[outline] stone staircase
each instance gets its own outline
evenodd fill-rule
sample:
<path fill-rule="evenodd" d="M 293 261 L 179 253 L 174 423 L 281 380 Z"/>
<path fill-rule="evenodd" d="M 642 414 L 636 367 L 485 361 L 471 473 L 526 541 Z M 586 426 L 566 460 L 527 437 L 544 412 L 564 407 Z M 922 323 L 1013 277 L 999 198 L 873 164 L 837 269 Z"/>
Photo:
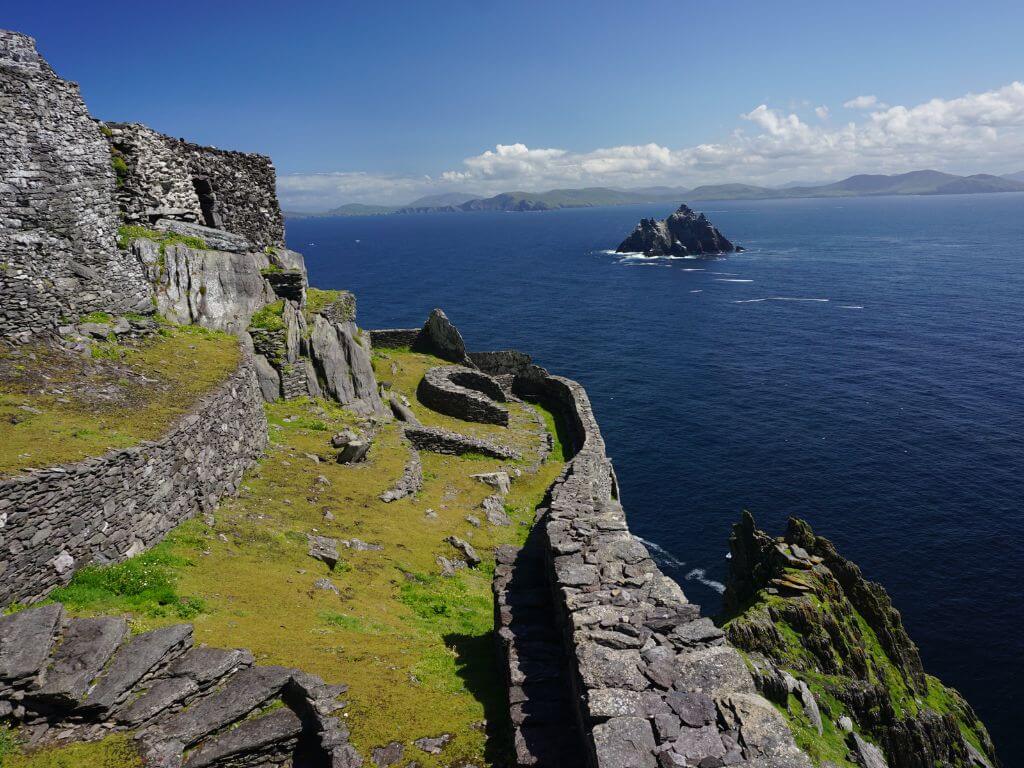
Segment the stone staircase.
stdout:
<path fill-rule="evenodd" d="M 568 672 L 573 666 L 564 656 L 565 652 L 555 620 L 556 614 L 546 573 L 543 544 L 536 527 L 522 548 L 507 546 L 498 548 L 496 570 L 493 584 L 499 657 L 504 662 L 510 715 L 514 731 L 515 758 L 518 766 L 549 766 L 553 768 L 582 768 L 586 763 L 584 742 L 577 723 Z"/>
<path fill-rule="evenodd" d="M 363 762 L 348 742 L 348 731 L 334 714 L 345 705 L 336 701 L 347 687 L 326 685 L 321 679 L 292 668 L 254 665 L 249 651 L 193 645 L 191 624 L 176 624 L 129 637 L 125 619 L 111 616 L 88 618 L 67 617 L 61 604 L 49 604 L 0 618 L 0 718 L 17 722 L 22 737 L 32 746 L 100 738 L 113 731 L 131 731 L 148 768 L 261 768 L 287 764 L 296 767 L 355 768 Z"/>

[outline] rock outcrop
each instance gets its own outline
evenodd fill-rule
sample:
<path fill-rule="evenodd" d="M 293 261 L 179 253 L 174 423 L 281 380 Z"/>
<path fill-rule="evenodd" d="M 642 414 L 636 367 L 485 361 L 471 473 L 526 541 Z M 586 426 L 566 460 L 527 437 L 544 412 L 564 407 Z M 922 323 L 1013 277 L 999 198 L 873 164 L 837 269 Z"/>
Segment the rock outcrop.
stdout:
<path fill-rule="evenodd" d="M 647 256 L 709 256 L 744 250 L 729 241 L 702 213 L 699 214 L 683 204 L 665 220 L 642 219 L 634 230 L 616 249 L 619 253 L 641 253 Z"/>
<path fill-rule="evenodd" d="M 757 529 L 751 515 L 746 512 L 730 538 L 731 574 L 725 597 L 728 619 L 725 626 L 729 640 L 747 654 L 760 690 L 787 710 L 793 722 L 810 724 L 820 738 L 848 748 L 850 764 L 887 765 L 891 768 L 966 768 L 998 765 L 992 741 L 968 703 L 955 691 L 925 673 L 918 652 L 883 587 L 865 579 L 857 566 L 841 556 L 829 540 L 815 535 L 805 522 L 791 518 L 785 536 L 776 539 Z"/>
<path fill-rule="evenodd" d="M 423 327 L 412 342 L 412 350 L 434 355 L 442 359 L 469 367 L 475 367 L 474 363 L 469 359 L 464 341 L 459 331 L 451 322 L 441 308 L 436 308 L 431 313 Z"/>

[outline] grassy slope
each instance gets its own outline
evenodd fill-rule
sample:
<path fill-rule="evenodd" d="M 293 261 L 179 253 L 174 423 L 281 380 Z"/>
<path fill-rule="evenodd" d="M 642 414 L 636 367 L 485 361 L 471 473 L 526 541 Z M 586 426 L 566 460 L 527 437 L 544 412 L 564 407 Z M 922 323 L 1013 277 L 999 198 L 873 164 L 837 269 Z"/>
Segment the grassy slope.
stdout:
<path fill-rule="evenodd" d="M 797 678 L 804 680 L 815 696 L 821 709 L 824 733 L 820 736 L 803 713 L 802 704 L 791 695 L 787 707 L 777 706 L 791 726 L 798 745 L 807 752 L 817 766 L 830 760 L 839 768 L 856 768 L 856 764 L 848 760 L 844 734 L 835 724 L 835 720 L 847 710 L 829 691 L 843 688 L 848 680 L 840 674 L 826 674 L 818 671 L 814 656 L 803 646 L 800 631 L 780 619 L 773 623 L 786 644 L 779 654 L 773 654 L 773 662 Z M 956 696 L 935 677 L 928 675 L 928 696 L 922 699 L 913 693 L 887 655 L 874 631 L 863 617 L 849 604 L 842 611 L 813 594 L 804 598 L 811 600 L 818 610 L 838 616 L 849 614 L 868 658 L 871 683 L 884 683 L 894 710 L 899 717 L 911 717 L 925 708 L 956 717 L 962 733 L 975 747 L 981 748 L 981 739 L 964 722 Z M 755 601 L 725 623 L 741 622 L 757 613 L 765 613 L 773 603 L 781 608 L 786 599 L 761 590 Z M 841 667 L 844 659 L 837 658 Z M 871 735 L 862 733 L 866 737 L 871 741 Z"/>
<path fill-rule="evenodd" d="M 160 436 L 177 417 L 185 413 L 196 401 L 236 369 L 239 357 L 237 340 L 228 335 L 190 326 L 161 328 L 161 333 L 138 347 L 121 346 L 113 342 L 101 342 L 94 347 L 95 360 L 85 361 L 40 347 L 0 350 L 0 476 L 17 473 L 27 468 L 51 466 L 79 460 Z M 81 395 L 88 388 L 113 394 L 87 398 Z"/>
<path fill-rule="evenodd" d="M 0 732 L 0 768 L 142 768 L 143 764 L 129 737 L 124 734 L 115 734 L 97 742 L 74 744 L 61 747 L 51 747 L 22 754 L 17 750 L 13 735 L 8 732 Z"/>
<path fill-rule="evenodd" d="M 150 565 L 169 579 L 173 594 L 146 598 L 118 593 L 120 581 L 138 585 L 138 577 L 113 579 L 106 589 L 79 592 L 81 577 L 58 595 L 72 611 L 84 614 L 120 610 L 130 612 L 135 631 L 177 621 L 180 606 L 200 606 L 194 621 L 197 642 L 251 648 L 260 662 L 292 665 L 351 686 L 348 712 L 353 741 L 368 759 L 371 747 L 449 732 L 456 738 L 437 758 L 409 746 L 406 754 L 424 766 L 500 762 L 504 738 L 504 691 L 496 665 L 490 585 L 494 545 L 523 540 L 537 504 L 562 467 L 561 449 L 536 473 L 516 479 L 506 504 L 516 524 L 508 528 L 474 527 L 464 519 L 469 513 L 485 520 L 479 504 L 491 489 L 468 476 L 500 467 L 498 460 L 422 453 L 425 487 L 416 496 L 385 505 L 377 496 L 401 476 L 408 454 L 395 423 L 384 426 L 363 465 L 334 464 L 327 440 L 333 432 L 354 422 L 354 416 L 330 403 L 301 401 L 268 406 L 272 443 L 264 460 L 248 474 L 240 497 L 223 503 L 211 528 L 197 518 L 178 527 L 155 555 L 164 561 Z M 533 458 L 539 430 L 532 406 L 512 404 L 512 427 L 470 424 L 432 413 L 414 401 L 415 385 L 426 368 L 441 361 L 422 355 L 387 350 L 375 359 L 378 377 L 409 397 L 424 422 L 482 436 L 499 437 L 525 451 L 524 465 Z M 437 576 L 436 555 L 455 555 L 442 540 L 452 532 L 472 542 L 485 561 L 482 567 L 447 580 Z M 343 562 L 333 571 L 307 555 L 307 532 L 383 545 L 382 551 L 341 550 Z M 328 577 L 341 594 L 313 589 L 313 582 Z M 425 516 L 427 508 L 437 511 L 434 520 Z M 541 413 L 550 430 L 551 414 Z"/>

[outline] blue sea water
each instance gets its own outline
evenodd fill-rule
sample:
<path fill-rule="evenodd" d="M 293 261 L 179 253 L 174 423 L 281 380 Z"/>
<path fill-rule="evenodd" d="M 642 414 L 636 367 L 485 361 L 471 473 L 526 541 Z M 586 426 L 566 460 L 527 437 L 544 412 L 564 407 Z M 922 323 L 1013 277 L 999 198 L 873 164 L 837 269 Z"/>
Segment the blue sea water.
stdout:
<path fill-rule="evenodd" d="M 746 507 L 764 528 L 781 534 L 787 515 L 800 515 L 889 591 L 921 653 L 927 670 L 960 689 L 987 723 L 1007 765 L 1024 753 L 1020 686 L 1024 678 L 1024 345 L 1024 194 L 993 195 L 700 203 L 698 207 L 747 252 L 715 260 L 642 260 L 609 253 L 642 216 L 665 216 L 672 206 L 637 206 L 520 214 L 484 213 L 295 220 L 288 223 L 288 244 L 306 255 L 312 284 L 355 291 L 363 328 L 419 326 L 434 306 L 444 307 L 474 350 L 515 347 L 532 353 L 540 365 L 583 382 L 591 397 L 617 471 L 631 528 L 649 542 L 665 568 L 709 614 L 719 609 L 729 527 Z"/>

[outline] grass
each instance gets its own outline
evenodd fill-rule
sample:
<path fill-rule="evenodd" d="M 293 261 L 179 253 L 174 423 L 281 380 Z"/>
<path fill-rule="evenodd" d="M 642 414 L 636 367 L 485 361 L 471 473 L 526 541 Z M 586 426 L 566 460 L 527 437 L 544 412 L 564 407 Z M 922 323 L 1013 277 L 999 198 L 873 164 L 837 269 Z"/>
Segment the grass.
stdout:
<path fill-rule="evenodd" d="M 142 768 L 143 763 L 137 750 L 127 734 L 114 734 L 99 741 L 51 747 L 25 752 L 18 752 L 12 735 L 8 730 L 6 738 L 10 741 L 4 742 L 4 731 L 0 731 L 0 768 L 107 768 Z M 7 753 L 3 751 L 5 742 L 12 745 Z"/>
<path fill-rule="evenodd" d="M 114 318 L 111 314 L 103 311 L 95 311 L 84 315 L 79 318 L 79 323 L 86 323 L 109 324 L 113 323 Z"/>
<path fill-rule="evenodd" d="M 342 299 L 346 292 L 338 290 L 327 290 L 309 287 L 306 293 L 306 304 L 305 311 L 308 319 L 328 306 Z M 353 316 L 346 316 L 344 320 L 355 320 L 354 313 L 349 313 Z"/>
<path fill-rule="evenodd" d="M 188 568 L 192 562 L 171 552 L 172 542 L 166 541 L 147 552 L 115 565 L 104 567 L 89 566 L 78 571 L 69 584 L 51 592 L 48 601 L 62 603 L 70 610 L 97 614 L 130 613 L 148 618 L 167 617 L 186 620 L 194 618 L 205 606 L 200 598 L 181 596 L 177 590 L 176 569 Z"/>
<path fill-rule="evenodd" d="M 96 343 L 94 357 L 89 360 L 75 354 L 43 347 L 0 348 L 0 476 L 15 474 L 32 467 L 46 467 L 72 462 L 160 437 L 178 417 L 237 368 L 239 357 L 238 341 L 230 335 L 190 326 L 163 326 L 160 333 L 134 346 L 106 342 Z"/>
<path fill-rule="evenodd" d="M 265 306 L 256 312 L 252 317 L 250 321 L 250 327 L 270 331 L 274 331 L 283 330 L 285 326 L 283 321 L 284 301 L 283 299 L 274 302 Z"/>
<path fill-rule="evenodd" d="M 159 244 L 162 255 L 168 245 L 179 244 L 199 250 L 207 250 L 208 246 L 203 239 L 199 237 L 182 235 L 175 233 L 150 229 L 139 225 L 121 225 L 118 230 L 118 246 L 123 250 L 127 250 L 133 240 L 143 238 L 151 240 Z"/>
<path fill-rule="evenodd" d="M 409 454 L 396 423 L 385 424 L 377 435 L 365 463 L 338 465 L 327 440 L 335 431 L 360 426 L 360 419 L 334 403 L 305 399 L 267 405 L 272 442 L 264 459 L 246 475 L 239 497 L 222 502 L 212 527 L 195 518 L 174 530 L 159 551 L 180 559 L 167 566 L 177 594 L 202 599 L 204 610 L 193 618 L 196 641 L 223 647 L 250 647 L 259 663 L 291 665 L 350 686 L 347 724 L 358 748 L 367 760 L 372 747 L 450 732 L 454 739 L 439 757 L 408 749 L 423 768 L 468 764 L 502 766 L 508 739 L 502 677 L 497 667 L 490 586 L 495 545 L 523 542 L 535 509 L 563 465 L 553 457 L 536 471 L 516 478 L 506 501 L 513 512 L 513 526 L 475 528 L 464 519 L 471 513 L 481 517 L 480 504 L 493 490 L 469 475 L 510 466 L 495 459 L 469 459 L 422 452 L 425 486 L 415 495 L 386 505 L 377 497 L 401 476 Z M 440 578 L 436 556 L 456 554 L 443 540 L 451 533 L 470 541 L 485 561 L 479 569 L 464 570 L 452 579 Z M 342 560 L 334 570 L 308 556 L 308 533 L 381 544 L 381 551 L 358 551 L 339 546 Z M 534 457 L 540 429 L 533 406 L 511 404 L 512 420 L 504 439 Z M 409 353 L 391 355 L 384 364 L 395 367 L 395 388 L 415 402 L 415 373 L 441 361 Z M 135 632 L 174 622 L 177 617 L 154 615 L 147 604 L 131 611 Z M 339 593 L 313 588 L 320 578 L 329 579 Z M 74 614 L 92 610 L 97 604 L 71 607 Z M 469 425 L 459 422 L 450 426 L 468 432 Z"/>
<path fill-rule="evenodd" d="M 760 591 L 752 602 L 726 621 L 725 625 L 750 620 L 757 622 L 771 621 L 782 640 L 782 647 L 762 648 L 779 667 L 807 683 L 818 703 L 822 716 L 824 734 L 820 735 L 803 713 L 802 704 L 791 695 L 787 706 L 776 705 L 791 727 L 797 743 L 818 766 L 830 761 L 840 768 L 856 766 L 846 758 L 845 734 L 836 727 L 835 720 L 842 714 L 851 714 L 838 696 L 855 677 L 846 673 L 847 663 L 836 638 L 818 638 L 817 646 L 824 644 L 838 649 L 840 655 L 832 657 L 839 672 L 830 675 L 820 671 L 818 659 L 807 649 L 807 638 L 783 618 L 786 601 L 796 599 L 806 602 L 814 611 L 830 614 L 839 620 L 847 639 L 841 641 L 862 650 L 867 662 L 867 682 L 881 686 L 887 695 L 896 719 L 916 717 L 925 709 L 954 717 L 963 736 L 983 753 L 982 744 L 988 740 L 982 724 L 970 717 L 967 705 L 956 691 L 945 686 L 936 678 L 927 676 L 927 695 L 923 697 L 914 692 L 884 649 L 876 633 L 860 613 L 842 596 L 837 599 L 817 576 L 811 576 L 816 591 L 799 598 L 785 598 Z M 878 735 L 868 730 L 861 734 L 870 739 Z M 823 622 L 814 619 L 812 626 L 824 626 Z"/>

